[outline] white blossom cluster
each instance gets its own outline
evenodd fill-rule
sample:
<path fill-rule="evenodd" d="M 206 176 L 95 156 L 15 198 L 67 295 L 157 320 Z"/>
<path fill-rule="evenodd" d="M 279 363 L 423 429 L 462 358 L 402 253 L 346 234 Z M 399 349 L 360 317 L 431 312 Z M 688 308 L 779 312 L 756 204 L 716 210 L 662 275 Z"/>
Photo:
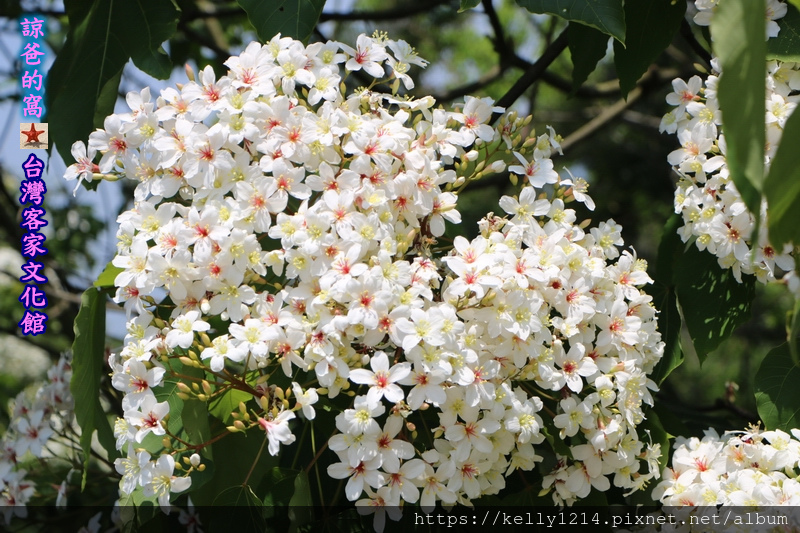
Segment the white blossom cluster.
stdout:
<path fill-rule="evenodd" d="M 673 90 L 665 100 L 675 108 L 663 117 L 659 130 L 677 135 L 681 148 L 669 153 L 668 160 L 680 177 L 674 199 L 675 212 L 682 215 L 684 224 L 678 231 L 685 242 L 693 238 L 699 250 L 707 250 L 716 256 L 721 267 L 731 269 L 739 282 L 742 274 L 754 274 L 763 283 L 776 279 L 776 274 L 788 273 L 787 280 L 795 293 L 800 293 L 800 284 L 793 272 L 794 264 L 790 243 L 780 250 L 769 244 L 766 221 L 767 201 L 762 200 L 758 235 L 754 234 L 755 222 L 730 176 L 726 161 L 726 146 L 724 134 L 720 130 L 722 119 L 717 98 L 717 86 L 721 70 L 715 57 L 712 61 L 713 72 L 704 80 L 697 75 L 686 81 L 679 79 L 673 81 Z M 794 110 L 800 97 L 800 64 L 772 60 L 766 64 L 766 135 L 765 162 L 767 170 L 781 140 L 785 122 Z M 768 38 L 777 36 L 779 28 L 775 21 L 787 13 L 787 5 L 776 0 L 768 0 L 766 13 Z M 708 25 L 719 0 L 696 0 L 698 11 L 693 20 L 700 25 Z"/>
<path fill-rule="evenodd" d="M 636 429 L 656 387 L 648 376 L 664 352 L 651 299 L 639 289 L 649 282 L 645 262 L 621 248 L 620 227 L 612 219 L 586 231 L 566 204 L 577 199 L 591 207 L 584 180 L 561 179 L 549 156 L 560 148 L 554 132 L 522 139 L 528 121 L 507 115 L 492 127 L 492 100 L 468 97 L 456 112 L 434 107 L 433 98 L 410 99 L 362 88 L 345 95 L 343 78 L 359 75 L 413 87 L 408 65 L 426 65 L 405 42 L 360 35 L 355 48 L 336 42 L 304 44 L 278 36 L 264 45 L 253 43 L 226 63 L 230 72 L 218 79 L 209 67 L 179 89 L 166 89 L 153 101 L 148 89 L 127 95 L 131 113 L 110 116 L 84 147 L 79 141 L 72 149 L 78 162 L 67 170 L 66 179 L 123 176 L 137 180 L 136 206 L 119 217 L 116 298 L 130 315 L 124 349 L 110 357 L 113 386 L 124 393 L 124 415 L 116 424 L 117 446 L 129 455 L 118 463 L 124 494 L 143 485 L 168 505 L 169 493 L 188 489 L 190 477 L 173 473 L 180 453 L 167 447 L 155 462 L 141 444 L 150 433 L 172 439 L 164 420 L 170 407 L 154 395 L 178 364 L 202 368 L 207 380 L 181 383 L 180 392 L 206 401 L 233 386 L 251 393 L 254 400 L 241 405 L 230 431 L 264 430 L 272 456 L 296 440 L 296 412 L 308 420 L 325 413 L 318 406 L 342 394 L 350 404 L 334 418 L 339 432 L 327 444 L 339 458 L 326 469 L 331 477 L 346 480 L 345 497 L 367 506 L 462 504 L 505 487 L 504 477 L 517 469 L 532 470 L 547 452 L 547 426 L 572 456 L 555 455 L 556 469 L 543 475 L 556 503 L 569 503 L 612 484 L 634 491 L 658 475 L 659 446 L 641 440 Z M 507 218 L 487 215 L 475 239 L 456 237 L 448 247 L 444 221 L 458 223 L 457 195 L 466 184 L 506 165 L 488 158 L 509 147 L 518 163 L 508 169 L 524 180 L 519 196 L 500 199 Z M 169 298 L 156 305 L 153 293 L 166 292 Z M 423 414 L 434 421 L 423 435 Z M 202 468 L 196 453 L 188 462 Z"/>
<path fill-rule="evenodd" d="M 717 506 L 721 505 L 746 507 L 763 506 L 800 506 L 800 485 L 797 478 L 797 468 L 800 461 L 800 430 L 792 429 L 791 435 L 779 430 L 768 431 L 751 428 L 746 431 L 730 431 L 720 437 L 713 429 L 708 429 L 702 439 L 695 437 L 688 439 L 680 437 L 676 440 L 671 468 L 664 469 L 661 482 L 653 489 L 653 496 L 667 506 Z"/>
<path fill-rule="evenodd" d="M 13 403 L 10 425 L 0 441 L 0 506 L 7 526 L 14 517 L 26 518 L 27 514 L 26 505 L 36 493 L 36 483 L 31 479 L 22 463 L 31 457 L 42 458 L 50 454 L 44 446 L 63 431 L 73 418 L 73 403 L 69 385 L 72 374 L 69 357 L 63 354 L 58 363 L 47 370 L 47 380 L 36 391 L 31 399 L 24 391 L 18 394 Z M 61 488 L 60 497 L 66 487 L 65 483 Z"/>

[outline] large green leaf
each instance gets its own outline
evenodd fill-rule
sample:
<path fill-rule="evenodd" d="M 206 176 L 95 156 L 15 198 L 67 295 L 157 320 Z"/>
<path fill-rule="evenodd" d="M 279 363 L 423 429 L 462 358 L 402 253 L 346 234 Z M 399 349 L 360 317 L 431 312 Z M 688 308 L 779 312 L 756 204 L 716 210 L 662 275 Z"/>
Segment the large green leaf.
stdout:
<path fill-rule="evenodd" d="M 728 0 L 720 3 L 711 24 L 714 50 L 718 57 L 723 72 L 718 84 L 718 97 L 723 120 L 723 129 L 727 143 L 727 161 L 731 176 L 745 203 L 753 215 L 758 218 L 760 211 L 760 193 L 764 176 L 765 114 L 765 58 L 766 54 L 764 12 L 764 2 L 749 0 Z"/>
<path fill-rule="evenodd" d="M 275 467 L 266 473 L 262 483 L 262 487 L 266 486 L 266 493 L 263 500 L 264 506 L 268 508 L 267 512 L 269 519 L 274 513 L 273 508 L 278 506 L 283 507 L 288 506 L 294 493 L 295 479 L 300 473 L 300 471 L 277 467 Z"/>
<path fill-rule="evenodd" d="M 114 281 L 117 275 L 125 270 L 115 266 L 110 261 L 92 285 L 99 288 L 110 288 L 114 287 Z"/>
<path fill-rule="evenodd" d="M 781 143 L 771 163 L 770 171 L 764 183 L 764 194 L 768 203 L 768 225 L 770 241 L 779 253 L 782 249 L 785 242 L 800 243 L 800 226 L 797 215 L 800 209 L 800 151 L 795 144 L 800 137 L 800 112 L 794 112 L 786 122 L 783 133 Z"/>
<path fill-rule="evenodd" d="M 599 30 L 613 37 L 624 44 L 626 31 L 626 23 L 622 0 L 516 0 L 518 4 L 533 13 L 549 14 L 558 16 L 567 20 L 579 22 Z"/>
<path fill-rule="evenodd" d="M 655 307 L 659 310 L 658 327 L 665 345 L 663 356 L 650 376 L 659 386 L 671 372 L 683 363 L 684 356 L 680 343 L 682 320 L 678 308 L 675 277 L 675 263 L 680 261 L 685 246 L 676 232 L 683 222 L 679 214 L 673 214 L 665 226 L 661 238 L 655 272 L 653 274 L 654 284 L 648 287 L 648 292 L 652 295 Z"/>
<path fill-rule="evenodd" d="M 605 33 L 580 23 L 570 22 L 568 28 L 568 44 L 573 65 L 572 81 L 573 91 L 578 89 L 595 69 L 597 64 L 606 55 L 609 36 Z"/>
<path fill-rule="evenodd" d="M 784 344 L 770 352 L 763 361 L 756 375 L 755 381 L 757 406 L 758 412 L 767 429 L 780 429 L 786 431 L 800 427 L 800 379 L 800 367 L 795 365 L 789 352 L 788 345 Z"/>
<path fill-rule="evenodd" d="M 460 7 L 458 11 L 460 13 L 476 7 L 481 3 L 481 0 L 460 0 Z"/>
<path fill-rule="evenodd" d="M 624 97 L 634 88 L 638 80 L 671 42 L 675 34 L 679 30 L 686 11 L 686 5 L 684 1 L 664 0 L 626 0 L 624 7 L 626 25 L 625 46 L 618 41 L 614 42 L 614 59 L 622 93 Z"/>
<path fill-rule="evenodd" d="M 70 16 L 70 27 L 65 45 L 54 63 L 47 80 L 48 116 L 53 140 L 63 158 L 68 162 L 73 161 L 69 150 L 75 140 L 85 140 L 94 128 L 102 125 L 101 119 L 112 112 L 118 85 L 118 77 L 128 60 L 132 59 L 137 66 L 154 77 L 165 79 L 171 74 L 172 63 L 159 46 L 173 35 L 177 26 L 178 13 L 172 2 L 161 0 L 96 0 L 90 3 L 83 0 L 66 1 L 67 12 Z"/>
<path fill-rule="evenodd" d="M 231 413 L 238 410 L 240 401 L 246 403 L 253 398 L 252 394 L 236 389 L 230 389 L 209 403 L 208 412 L 223 422 L 227 425 L 231 425 L 234 419 L 232 418 Z"/>
<path fill-rule="evenodd" d="M 244 531 L 269 531 L 268 524 L 265 519 L 265 509 L 262 502 L 253 491 L 249 485 L 237 485 L 226 488 L 220 492 L 214 502 L 214 506 L 208 523 L 209 531 L 223 531 L 227 530 Z M 230 528 L 232 524 L 236 524 L 234 528 Z"/>
<path fill-rule="evenodd" d="M 123 533 L 132 533 L 140 531 L 141 526 L 150 521 L 155 517 L 161 514 L 156 496 L 145 497 L 143 493 L 143 487 L 139 486 L 130 494 L 121 494 L 119 503 L 120 511 L 120 519 Z"/>
<path fill-rule="evenodd" d="M 290 508 L 288 514 L 292 524 L 291 530 L 296 531 L 298 526 L 305 525 L 310 521 L 311 515 L 307 510 L 313 506 L 313 501 L 311 495 L 311 489 L 308 476 L 305 471 L 300 471 L 294 479 L 294 490 L 289 503 Z"/>
<path fill-rule="evenodd" d="M 767 43 L 767 59 L 776 59 L 789 62 L 800 62 L 800 6 L 800 1 L 794 5 L 789 5 L 786 16 L 777 21 L 781 29 L 777 37 L 769 39 Z"/>
<path fill-rule="evenodd" d="M 81 429 L 80 443 L 84 454 L 84 467 L 82 481 L 82 490 L 86 483 L 93 433 L 97 430 L 98 440 L 106 450 L 110 458 L 115 458 L 117 454 L 113 432 L 100 403 L 100 382 L 104 373 L 105 337 L 105 299 L 101 292 L 94 288 L 89 288 L 82 294 L 80 308 L 74 324 L 75 339 L 72 347 L 73 355 L 72 367 L 74 372 L 69 386 L 74 399 L 74 409 L 77 422 Z"/>
<path fill-rule="evenodd" d="M 724 269 L 718 265 L 716 257 L 706 251 L 699 251 L 693 244 L 680 257 L 674 272 L 678 302 L 687 328 L 698 357 L 702 363 L 708 355 L 740 325 L 749 319 L 751 304 L 755 295 L 755 281 L 753 276 L 745 276 L 741 283 L 737 281 L 730 269 Z"/>
<path fill-rule="evenodd" d="M 270 455 L 267 448 L 267 438 L 263 430 L 253 429 L 246 432 L 233 433 L 222 438 L 213 444 L 214 470 L 214 475 L 211 481 L 192 493 L 193 500 L 197 506 L 211 505 L 219 495 L 222 487 L 240 486 L 245 482 L 253 487 L 259 487 L 268 472 L 278 465 L 279 457 Z"/>
<path fill-rule="evenodd" d="M 249 20 L 255 29 L 260 39 L 265 42 L 271 40 L 278 32 L 284 37 L 291 37 L 307 43 L 321 14 L 325 0 L 275 0 L 271 1 L 255 0 L 237 0 L 237 2 L 246 12 Z"/>

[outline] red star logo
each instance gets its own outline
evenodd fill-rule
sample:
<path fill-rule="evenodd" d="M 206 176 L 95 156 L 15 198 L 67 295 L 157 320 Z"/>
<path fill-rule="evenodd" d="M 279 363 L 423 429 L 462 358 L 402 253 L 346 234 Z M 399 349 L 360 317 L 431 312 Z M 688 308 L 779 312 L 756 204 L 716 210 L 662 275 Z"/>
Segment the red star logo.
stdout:
<path fill-rule="evenodd" d="M 40 142 L 38 137 L 45 131 L 43 130 L 40 131 L 35 129 L 35 124 L 31 122 L 30 130 L 24 130 L 20 132 L 25 135 L 27 139 L 26 143 L 36 142 L 36 143 Z"/>

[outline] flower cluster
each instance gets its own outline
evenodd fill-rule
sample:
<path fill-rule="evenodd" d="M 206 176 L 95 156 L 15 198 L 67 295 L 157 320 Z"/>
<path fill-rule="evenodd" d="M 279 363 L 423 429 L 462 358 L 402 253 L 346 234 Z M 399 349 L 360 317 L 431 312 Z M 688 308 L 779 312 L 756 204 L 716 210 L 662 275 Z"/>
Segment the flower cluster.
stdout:
<path fill-rule="evenodd" d="M 800 484 L 797 479 L 797 468 L 800 461 L 800 430 L 793 429 L 790 435 L 780 430 L 764 431 L 754 427 L 746 431 L 727 432 L 721 437 L 712 429 L 707 430 L 703 438 L 677 438 L 671 468 L 664 469 L 663 480 L 653 489 L 653 496 L 667 506 L 717 506 L 721 505 L 747 507 L 759 506 L 800 505 Z"/>
<path fill-rule="evenodd" d="M 113 387 L 124 393 L 124 415 L 116 424 L 117 446 L 129 452 L 118 464 L 124 494 L 141 488 L 167 505 L 169 493 L 187 489 L 192 471 L 201 469 L 206 443 L 179 441 L 166 419 L 170 406 L 153 392 L 175 386 L 179 396 L 214 403 L 233 392 L 247 396 L 230 415 L 229 432 L 264 431 L 272 456 L 295 441 L 296 419 L 327 415 L 333 404 L 337 431 L 327 445 L 339 458 L 326 468 L 330 477 L 346 480 L 346 498 L 370 506 L 455 504 L 500 491 L 513 470 L 531 470 L 547 455 L 555 467 L 542 474 L 556 503 L 569 503 L 612 484 L 634 491 L 658 474 L 659 446 L 641 440 L 636 430 L 657 386 L 647 377 L 664 352 L 651 299 L 640 288 L 650 282 L 644 261 L 624 250 L 619 226 L 612 219 L 586 231 L 567 204 L 577 200 L 592 208 L 585 180 L 559 177 L 550 156 L 561 149 L 554 131 L 537 136 L 529 130 L 529 120 L 506 114 L 494 128 L 492 100 L 468 97 L 455 112 L 434 107 L 434 99 L 398 97 L 399 82 L 412 88 L 408 65 L 426 65 L 405 42 L 361 35 L 354 48 L 336 42 L 304 44 L 278 36 L 264 45 L 254 43 L 225 63 L 231 70 L 219 79 L 209 67 L 179 89 L 166 89 L 153 101 L 148 89 L 127 95 L 131 113 L 110 116 L 86 145 L 75 143 L 67 179 L 126 177 L 136 180 L 135 207 L 119 216 L 116 299 L 130 314 L 123 349 L 110 357 Z M 516 160 L 509 170 L 524 182 L 518 195 L 499 200 L 507 216 L 487 215 L 474 239 L 444 237 L 446 222 L 458 223 L 457 196 L 469 183 L 506 167 L 498 157 L 508 148 Z M 344 80 L 350 76 L 376 80 L 346 95 Z M 544 437 L 557 434 L 562 455 L 549 449 Z M 371 90 L 384 81 L 394 88 L 391 94 Z M 153 295 L 168 294 L 158 305 Z"/>
<path fill-rule="evenodd" d="M 22 463 L 29 456 L 40 458 L 50 455 L 44 446 L 67 429 L 73 418 L 73 404 L 69 386 L 72 373 L 69 356 L 62 356 L 57 363 L 47 371 L 47 381 L 37 390 L 31 399 L 22 391 L 13 402 L 10 425 L 0 441 L 0 509 L 2 507 L 6 526 L 14 516 L 25 518 L 27 514 L 26 506 L 31 498 L 36 495 L 36 483 L 31 479 Z M 67 487 L 65 482 L 59 495 L 63 497 L 62 491 Z"/>
<path fill-rule="evenodd" d="M 721 70 L 715 58 L 712 62 L 713 73 L 703 80 L 697 75 L 686 81 L 679 79 L 673 80 L 673 92 L 667 95 L 667 102 L 675 108 L 663 117 L 660 130 L 677 135 L 681 147 L 669 154 L 668 160 L 680 177 L 674 200 L 675 212 L 681 214 L 684 222 L 679 231 L 684 242 L 694 237 L 697 248 L 715 254 L 721 267 L 731 269 L 740 282 L 742 274 L 755 274 L 761 283 L 773 280 L 782 272 L 793 273 L 794 263 L 789 243 L 782 249 L 777 249 L 768 242 L 766 218 L 766 200 L 762 201 L 760 214 L 762 222 L 755 235 L 755 220 L 746 207 L 730 176 L 726 161 L 725 138 L 719 127 L 722 119 L 717 98 L 717 86 Z M 766 66 L 767 74 L 766 119 L 767 142 L 765 158 L 767 168 L 779 145 L 785 123 L 796 107 L 800 85 L 800 64 L 771 61 Z M 776 36 L 779 29 L 775 21 L 786 14 L 788 6 L 776 0 L 767 2 L 767 33 L 770 38 Z M 697 24 L 708 25 L 718 0 L 696 0 L 698 11 L 694 19 Z M 788 279 L 797 279 L 793 274 Z"/>

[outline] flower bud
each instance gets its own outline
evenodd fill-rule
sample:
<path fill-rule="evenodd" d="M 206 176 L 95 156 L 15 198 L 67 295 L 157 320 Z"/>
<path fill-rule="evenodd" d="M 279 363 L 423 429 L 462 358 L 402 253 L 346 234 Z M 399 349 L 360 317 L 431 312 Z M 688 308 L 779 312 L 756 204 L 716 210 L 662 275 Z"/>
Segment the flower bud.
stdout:
<path fill-rule="evenodd" d="M 490 167 L 492 171 L 497 173 L 501 172 L 505 170 L 506 166 L 505 162 L 501 160 L 497 160 L 492 163 Z"/>

